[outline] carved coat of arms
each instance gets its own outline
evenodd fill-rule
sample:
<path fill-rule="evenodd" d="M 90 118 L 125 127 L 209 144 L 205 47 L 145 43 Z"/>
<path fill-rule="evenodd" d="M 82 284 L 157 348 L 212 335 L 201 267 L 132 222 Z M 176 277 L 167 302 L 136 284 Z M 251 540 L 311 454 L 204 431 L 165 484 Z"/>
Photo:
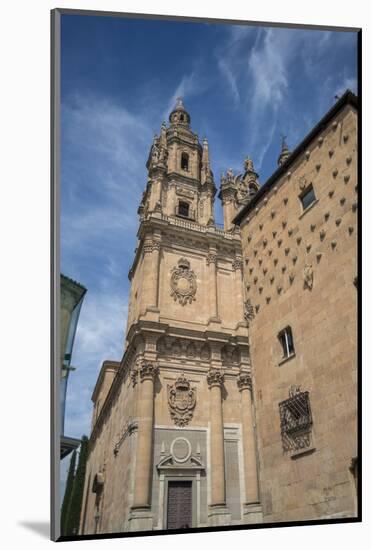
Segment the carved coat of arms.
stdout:
<path fill-rule="evenodd" d="M 168 403 L 170 414 L 176 425 L 182 427 L 188 424 L 188 422 L 192 419 L 194 410 L 196 403 L 196 387 L 191 388 L 189 381 L 185 378 L 184 374 L 178 377 L 178 378 L 173 385 L 167 385 L 168 395 Z"/>
<path fill-rule="evenodd" d="M 181 258 L 178 262 L 178 267 L 174 267 L 172 270 L 170 283 L 171 289 L 171 296 L 173 296 L 175 301 L 179 301 L 182 306 L 189 302 L 190 304 L 194 300 L 197 288 L 196 277 L 195 273 L 190 268 L 190 263 L 186 258 Z"/>

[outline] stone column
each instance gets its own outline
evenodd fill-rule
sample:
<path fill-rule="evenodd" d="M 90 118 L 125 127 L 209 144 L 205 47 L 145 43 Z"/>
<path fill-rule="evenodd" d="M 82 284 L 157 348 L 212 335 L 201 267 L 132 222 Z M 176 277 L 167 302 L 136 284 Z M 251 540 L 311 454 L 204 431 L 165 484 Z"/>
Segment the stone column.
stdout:
<path fill-rule="evenodd" d="M 218 314 L 218 310 L 217 287 L 217 270 L 216 266 L 217 260 L 216 248 L 210 248 L 206 260 L 208 267 L 209 275 L 208 279 L 209 283 L 209 296 L 210 320 L 215 321 L 219 321 Z"/>
<path fill-rule="evenodd" d="M 226 505 L 225 470 L 224 445 L 224 433 L 222 409 L 222 395 L 221 393 L 224 380 L 224 375 L 221 369 L 211 368 L 208 373 L 207 380 L 210 390 L 210 452 L 211 474 L 211 491 L 210 516 L 212 525 L 222 525 L 227 523 L 230 518 Z"/>
<path fill-rule="evenodd" d="M 158 287 L 159 265 L 160 243 L 159 239 L 149 239 L 147 238 L 144 243 L 143 248 L 143 252 L 144 256 L 143 261 L 143 270 L 141 279 L 142 281 L 141 314 L 145 314 L 147 310 L 157 311 L 158 301 Z"/>
<path fill-rule="evenodd" d="M 138 429 L 135 472 L 134 491 L 134 497 L 130 522 L 130 530 L 147 529 L 152 527 L 152 518 L 150 512 L 151 500 L 151 490 L 153 447 L 154 396 L 154 384 L 158 369 L 157 365 L 153 363 L 144 362 L 139 369 L 139 373 L 140 383 L 138 399 Z"/>
<path fill-rule="evenodd" d="M 244 372 L 239 374 L 237 381 L 238 388 L 241 394 L 241 413 L 242 419 L 244 467 L 245 475 L 245 502 L 244 504 L 246 523 L 256 523 L 262 521 L 261 512 L 261 507 L 259 501 L 258 474 L 256 452 L 256 445 L 252 409 L 252 384 L 251 377 L 249 373 Z"/>
<path fill-rule="evenodd" d="M 235 286 L 236 306 L 236 310 L 238 313 L 238 319 L 241 323 L 244 319 L 244 308 L 243 285 L 243 264 L 242 257 L 238 257 L 232 262 L 232 267 L 234 271 L 235 279 Z"/>

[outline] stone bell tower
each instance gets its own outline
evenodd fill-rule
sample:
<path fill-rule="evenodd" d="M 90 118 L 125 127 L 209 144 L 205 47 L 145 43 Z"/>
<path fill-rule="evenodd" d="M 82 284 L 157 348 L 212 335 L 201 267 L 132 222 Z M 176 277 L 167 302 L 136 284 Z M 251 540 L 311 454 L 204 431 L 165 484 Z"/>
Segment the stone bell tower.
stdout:
<path fill-rule="evenodd" d="M 248 156 L 244 163 L 244 172 L 234 176 L 232 169 L 227 170 L 226 175 L 223 174 L 221 178 L 221 185 L 219 195 L 222 201 L 224 218 L 224 227 L 226 231 L 230 231 L 234 226 L 232 220 L 242 208 L 245 205 L 249 202 L 259 189 L 258 175 L 254 168 L 252 160 Z"/>
<path fill-rule="evenodd" d="M 148 179 L 139 207 L 138 243 L 129 276 L 131 283 L 124 357 L 121 362 L 104 362 L 93 396 L 95 407 L 86 479 L 95 480 L 95 497 L 88 481 L 85 487 L 81 533 L 168 529 L 261 522 L 247 323 L 243 294 L 241 241 L 239 231 L 226 231 L 216 228 L 214 220 L 214 197 L 216 192 L 206 138 L 201 144 L 190 126 L 191 118 L 179 98 L 169 118 L 169 125 L 162 124 L 160 134 L 154 138 L 147 161 Z M 247 164 L 240 188 L 235 183 L 235 195 L 240 196 L 245 185 L 251 190 L 255 173 L 251 164 Z M 228 194 L 226 185 L 222 197 Z M 226 219 L 232 220 L 232 210 Z"/>

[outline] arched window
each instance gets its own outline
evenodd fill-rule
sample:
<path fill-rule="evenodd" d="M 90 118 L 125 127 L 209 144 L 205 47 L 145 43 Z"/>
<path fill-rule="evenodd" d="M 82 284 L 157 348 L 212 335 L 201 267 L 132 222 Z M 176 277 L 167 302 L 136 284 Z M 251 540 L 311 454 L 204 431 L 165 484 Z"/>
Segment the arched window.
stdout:
<path fill-rule="evenodd" d="M 188 203 L 183 201 L 179 201 L 178 208 L 178 215 L 181 216 L 185 217 L 189 217 L 189 205 Z"/>
<path fill-rule="evenodd" d="M 181 169 L 187 171 L 189 170 L 189 156 L 187 153 L 183 152 L 181 156 Z"/>

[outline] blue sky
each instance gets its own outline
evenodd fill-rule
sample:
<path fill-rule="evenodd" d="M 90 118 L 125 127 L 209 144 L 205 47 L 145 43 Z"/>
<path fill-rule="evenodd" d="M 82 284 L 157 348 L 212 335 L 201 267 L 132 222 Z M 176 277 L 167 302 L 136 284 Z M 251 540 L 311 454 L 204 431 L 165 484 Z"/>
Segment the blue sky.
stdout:
<path fill-rule="evenodd" d="M 161 122 L 167 119 L 176 97 L 181 96 L 192 120 L 192 128 L 200 137 L 208 137 L 213 172 L 218 187 L 221 173 L 230 167 L 239 173 L 246 155 L 252 157 L 262 185 L 276 168 L 282 134 L 286 134 L 289 147 L 294 148 L 312 127 L 335 102 L 334 97 L 349 88 L 356 92 L 356 33 L 273 28 L 235 25 L 62 15 L 61 124 L 61 272 L 80 282 L 88 289 L 81 312 L 71 364 L 76 367 L 69 380 L 66 409 L 65 434 L 77 437 L 90 432 L 91 394 L 103 359 L 120 359 L 123 351 L 129 287 L 127 275 L 133 258 L 138 220 L 136 212 L 147 177 L 145 164 L 154 133 L 159 133 Z M 216 212 L 217 222 L 222 223 L 221 208 L 217 203 Z"/>

